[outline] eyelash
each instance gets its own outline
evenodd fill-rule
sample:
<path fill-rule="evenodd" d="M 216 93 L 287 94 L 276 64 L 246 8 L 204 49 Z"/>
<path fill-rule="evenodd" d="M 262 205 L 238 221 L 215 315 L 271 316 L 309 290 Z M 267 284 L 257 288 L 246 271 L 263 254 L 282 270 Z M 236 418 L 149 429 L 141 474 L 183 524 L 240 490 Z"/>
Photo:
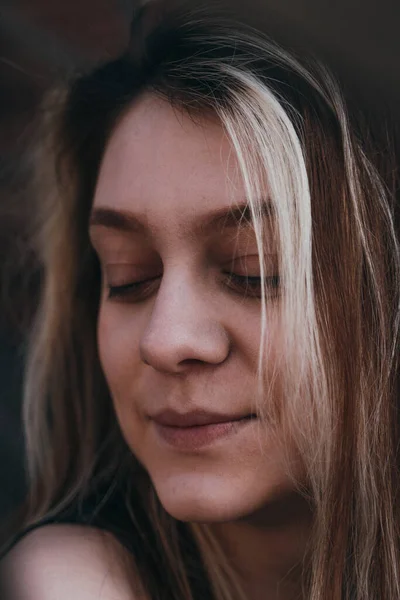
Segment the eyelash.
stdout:
<path fill-rule="evenodd" d="M 247 276 L 237 275 L 233 273 L 228 273 L 228 282 L 234 282 L 234 286 L 227 284 L 233 291 L 238 291 L 246 296 L 251 294 L 253 298 L 259 298 L 261 294 L 261 277 L 253 276 Z M 130 283 L 118 286 L 112 286 L 108 285 L 108 299 L 121 298 L 131 295 L 139 295 L 142 290 L 145 294 L 146 287 L 150 286 L 152 282 L 156 281 L 159 277 L 143 281 Z M 271 290 L 271 296 L 276 295 L 280 284 L 280 279 L 279 275 L 265 277 L 265 286 Z M 250 294 L 246 293 L 250 290 Z"/>

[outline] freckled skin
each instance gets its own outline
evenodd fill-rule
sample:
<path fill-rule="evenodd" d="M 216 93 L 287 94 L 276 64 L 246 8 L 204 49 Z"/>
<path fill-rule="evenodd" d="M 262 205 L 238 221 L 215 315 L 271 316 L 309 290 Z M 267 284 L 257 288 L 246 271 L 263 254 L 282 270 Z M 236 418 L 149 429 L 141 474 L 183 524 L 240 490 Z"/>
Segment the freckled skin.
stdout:
<path fill-rule="evenodd" d="M 133 106 L 116 128 L 105 151 L 94 200 L 94 208 L 103 207 L 130 212 L 144 220 L 147 228 L 145 233 L 113 231 L 98 225 L 92 227 L 91 237 L 102 263 L 104 282 L 98 326 L 100 358 L 123 434 L 129 446 L 148 472 L 165 509 L 177 519 L 206 522 L 232 521 L 248 516 L 293 488 L 285 473 L 279 441 L 267 427 L 258 435 L 257 421 L 196 451 L 186 452 L 170 446 L 160 438 L 149 415 L 159 410 L 170 408 L 180 412 L 201 409 L 230 414 L 248 414 L 254 411 L 255 376 L 259 343 L 261 302 L 229 287 L 224 272 L 238 248 L 253 275 L 259 275 L 255 235 L 231 230 L 194 237 L 192 227 L 207 213 L 245 201 L 244 187 L 237 175 L 237 165 L 231 145 L 218 124 L 207 121 L 200 125 L 174 110 L 164 101 L 144 94 Z M 143 297 L 108 298 L 107 284 L 122 285 L 159 276 Z M 267 364 L 272 367 L 280 339 L 277 303 L 269 302 L 267 309 L 267 327 L 271 347 L 266 356 Z M 235 262 L 233 271 L 243 263 Z"/>

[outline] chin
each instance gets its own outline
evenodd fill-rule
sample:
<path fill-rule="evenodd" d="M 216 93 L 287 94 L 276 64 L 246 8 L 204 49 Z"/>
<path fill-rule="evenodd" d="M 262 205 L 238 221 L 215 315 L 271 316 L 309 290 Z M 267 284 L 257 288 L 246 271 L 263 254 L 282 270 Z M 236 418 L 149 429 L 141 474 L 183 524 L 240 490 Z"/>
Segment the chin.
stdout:
<path fill-rule="evenodd" d="M 222 481 L 220 477 L 213 477 L 190 475 L 192 476 L 159 481 L 152 481 L 159 499 L 164 509 L 174 518 L 181 521 L 207 523 L 233 521 L 244 517 L 259 509 L 265 501 L 265 497 L 261 498 L 257 494 L 248 489 L 238 490 L 238 486 L 226 481 Z"/>
<path fill-rule="evenodd" d="M 202 523 L 213 523 L 231 521 L 238 519 L 243 516 L 243 511 L 226 503 L 220 503 L 214 499 L 206 498 L 204 499 L 187 495 L 178 499 L 164 498 L 159 497 L 160 501 L 164 508 L 171 516 L 177 520 L 185 522 Z"/>

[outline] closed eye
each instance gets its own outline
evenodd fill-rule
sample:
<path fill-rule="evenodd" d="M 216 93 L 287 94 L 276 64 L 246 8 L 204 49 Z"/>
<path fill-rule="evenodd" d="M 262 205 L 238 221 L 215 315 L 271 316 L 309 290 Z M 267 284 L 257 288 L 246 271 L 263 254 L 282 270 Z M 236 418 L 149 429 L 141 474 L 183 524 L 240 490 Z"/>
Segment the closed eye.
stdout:
<path fill-rule="evenodd" d="M 233 273 L 228 273 L 228 284 L 233 290 L 241 293 L 246 296 L 261 298 L 262 290 L 262 278 L 259 276 L 238 275 Z M 280 285 L 280 279 L 279 275 L 275 275 L 271 276 L 267 276 L 264 280 L 269 295 L 277 294 L 276 293 Z"/>
<path fill-rule="evenodd" d="M 155 289 L 155 285 L 162 275 L 138 282 L 132 282 L 117 286 L 108 285 L 108 299 L 118 298 L 131 297 L 133 301 L 138 301 L 144 299 Z M 262 279 L 258 276 L 239 275 L 231 272 L 224 273 L 226 276 L 225 285 L 231 289 L 245 296 L 249 296 L 253 298 L 257 297 L 261 297 L 262 289 Z M 280 285 L 280 279 L 279 275 L 265 277 L 265 287 L 270 291 L 271 295 L 277 292 Z"/>
<path fill-rule="evenodd" d="M 158 276 L 153 278 L 137 282 L 132 282 L 118 286 L 108 285 L 108 297 L 109 299 L 127 296 L 135 296 L 139 295 L 146 294 L 156 281 L 162 277 Z"/>

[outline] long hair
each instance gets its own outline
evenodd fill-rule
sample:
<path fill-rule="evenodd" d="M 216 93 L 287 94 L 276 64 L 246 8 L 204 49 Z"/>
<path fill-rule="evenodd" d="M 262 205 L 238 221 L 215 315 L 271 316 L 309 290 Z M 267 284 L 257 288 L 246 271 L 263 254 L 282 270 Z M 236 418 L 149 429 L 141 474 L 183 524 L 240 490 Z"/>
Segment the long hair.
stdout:
<path fill-rule="evenodd" d="M 195 569 L 203 570 L 215 600 L 239 598 L 241 593 L 227 560 L 206 525 L 178 523 L 163 510 L 150 483 L 122 439 L 99 361 L 95 336 L 101 274 L 98 261 L 88 239 L 88 222 L 100 161 L 113 129 L 141 92 L 153 92 L 195 119 L 206 114 L 216 116 L 232 143 L 245 186 L 260 255 L 261 278 L 264 274 L 264 229 L 262 216 L 266 201 L 271 205 L 279 252 L 282 293 L 279 300 L 284 351 L 278 367 L 284 375 L 282 400 L 276 407 L 273 398 L 266 403 L 270 382 L 265 376 L 265 353 L 269 342 L 267 328 L 267 289 L 263 289 L 261 308 L 261 341 L 258 365 L 258 407 L 270 427 L 289 432 L 305 466 L 307 486 L 295 481 L 313 508 L 313 524 L 304 572 L 304 591 L 309 600 L 400 598 L 399 513 L 399 357 L 400 281 L 399 216 L 396 144 L 383 117 L 375 130 L 360 110 L 350 110 L 333 75 L 317 61 L 296 57 L 254 29 L 215 7 L 154 0 L 135 10 L 128 47 L 122 56 L 87 73 L 78 73 L 47 95 L 44 116 L 35 158 L 35 248 L 42 267 L 41 296 L 31 333 L 25 380 L 24 415 L 30 489 L 26 520 L 28 524 L 80 501 L 92 490 L 113 488 L 120 481 L 131 481 L 124 491 L 128 517 L 138 530 L 146 524 L 143 538 L 154 540 L 141 560 L 140 578 L 151 597 L 191 600 L 205 596 Z"/>

